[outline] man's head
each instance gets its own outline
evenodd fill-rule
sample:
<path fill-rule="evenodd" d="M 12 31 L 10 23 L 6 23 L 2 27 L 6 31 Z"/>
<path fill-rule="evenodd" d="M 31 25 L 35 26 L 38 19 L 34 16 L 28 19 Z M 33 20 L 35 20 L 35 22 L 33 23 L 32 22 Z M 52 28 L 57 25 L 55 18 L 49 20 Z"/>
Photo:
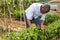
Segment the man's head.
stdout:
<path fill-rule="evenodd" d="M 41 13 L 46 13 L 50 11 L 50 5 L 44 4 L 40 6 L 42 7 L 40 9 Z"/>

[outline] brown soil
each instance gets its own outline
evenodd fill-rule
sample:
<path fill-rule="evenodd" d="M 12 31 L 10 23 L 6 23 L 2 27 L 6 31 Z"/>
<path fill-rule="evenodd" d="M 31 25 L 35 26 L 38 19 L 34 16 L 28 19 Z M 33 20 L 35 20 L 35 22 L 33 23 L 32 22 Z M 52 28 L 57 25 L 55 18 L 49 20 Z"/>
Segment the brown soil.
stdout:
<path fill-rule="evenodd" d="M 7 26 L 5 25 L 11 26 L 15 28 L 16 28 L 20 27 L 25 28 L 25 22 L 17 20 L 12 19 L 12 21 L 9 19 L 4 20 L 7 22 L 5 23 L 1 18 L 0 20 L 0 25 L 4 26 L 2 25 Z"/>

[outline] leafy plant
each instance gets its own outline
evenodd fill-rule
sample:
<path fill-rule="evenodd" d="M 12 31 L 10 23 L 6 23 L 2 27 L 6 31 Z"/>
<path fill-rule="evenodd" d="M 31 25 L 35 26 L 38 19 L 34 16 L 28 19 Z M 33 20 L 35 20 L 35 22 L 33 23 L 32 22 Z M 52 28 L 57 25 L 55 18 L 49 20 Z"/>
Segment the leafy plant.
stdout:
<path fill-rule="evenodd" d="M 12 15 L 12 17 L 16 19 L 20 19 L 20 11 L 19 10 L 15 10 L 15 11 Z"/>
<path fill-rule="evenodd" d="M 51 13 L 47 13 L 46 17 L 45 24 L 50 24 L 55 21 L 59 19 L 60 19 L 60 16 L 56 15 L 58 14 L 54 12 L 53 13 L 49 12 Z"/>

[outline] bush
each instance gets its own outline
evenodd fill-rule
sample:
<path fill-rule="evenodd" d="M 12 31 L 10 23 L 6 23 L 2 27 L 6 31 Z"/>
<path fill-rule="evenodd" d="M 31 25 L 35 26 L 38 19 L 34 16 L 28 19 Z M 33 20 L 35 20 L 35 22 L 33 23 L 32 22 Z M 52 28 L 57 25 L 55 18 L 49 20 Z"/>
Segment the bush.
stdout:
<path fill-rule="evenodd" d="M 56 15 L 58 14 L 54 12 L 52 13 L 48 13 L 46 16 L 45 24 L 50 24 L 55 21 L 59 19 L 60 19 L 60 16 Z"/>
<path fill-rule="evenodd" d="M 24 21 L 24 16 L 23 11 L 15 10 L 13 14 L 12 13 L 12 17 L 16 19 L 17 20 L 23 19 L 21 20 Z"/>
<path fill-rule="evenodd" d="M 51 23 L 51 24 L 46 26 L 47 33 L 46 31 L 47 34 L 48 32 L 48 39 L 51 38 L 57 37 L 59 35 L 60 37 L 60 29 L 59 31 L 60 27 L 60 20 L 56 20 L 55 22 Z"/>
<path fill-rule="evenodd" d="M 15 11 L 12 15 L 12 17 L 16 19 L 20 19 L 20 11 L 19 10 L 15 10 Z"/>

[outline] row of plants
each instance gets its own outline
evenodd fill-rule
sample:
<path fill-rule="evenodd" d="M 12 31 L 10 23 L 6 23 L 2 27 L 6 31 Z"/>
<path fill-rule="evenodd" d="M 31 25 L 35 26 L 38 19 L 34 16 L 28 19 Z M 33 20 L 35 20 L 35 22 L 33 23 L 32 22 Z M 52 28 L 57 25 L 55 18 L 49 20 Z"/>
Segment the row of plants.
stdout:
<path fill-rule="evenodd" d="M 47 17 L 48 19 L 46 19 L 47 21 L 46 21 L 47 22 L 47 25 L 45 25 L 45 30 L 41 30 L 40 27 L 31 26 L 31 27 L 29 27 L 29 28 L 24 30 L 22 29 L 13 32 L 8 32 L 8 33 L 6 33 L 5 35 L 2 36 L 2 38 L 3 40 L 57 40 L 60 37 L 60 20 L 59 17 L 57 17 L 58 15 L 54 13 L 52 14 L 47 15 L 48 16 L 50 15 L 50 17 Z M 52 18 L 49 20 L 50 17 Z M 52 15 L 54 15 L 53 17 Z M 50 21 L 51 19 L 52 21 Z M 57 15 L 57 16 L 56 15 Z M 52 16 L 52 17 L 51 16 Z M 56 16 L 56 17 L 55 17 Z M 54 19 L 53 18 L 54 18 Z M 53 20 L 52 20 L 53 19 Z"/>
<path fill-rule="evenodd" d="M 23 30 L 21 29 L 14 32 L 9 32 L 8 34 L 4 35 L 3 36 L 3 40 L 57 40 L 58 37 L 60 37 L 60 20 L 58 20 L 56 21 L 51 24 L 47 26 L 45 26 L 45 30 L 42 31 L 40 28 L 41 27 L 32 27 L 32 26 L 26 30 Z"/>

